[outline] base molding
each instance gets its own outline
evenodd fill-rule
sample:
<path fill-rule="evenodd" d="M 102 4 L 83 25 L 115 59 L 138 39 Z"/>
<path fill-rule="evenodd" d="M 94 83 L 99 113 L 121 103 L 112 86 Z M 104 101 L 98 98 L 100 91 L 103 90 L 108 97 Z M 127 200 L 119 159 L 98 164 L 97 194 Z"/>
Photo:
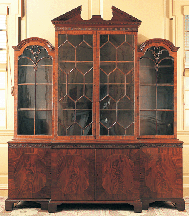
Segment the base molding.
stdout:
<path fill-rule="evenodd" d="M 149 206 L 149 204 L 154 202 L 157 201 L 172 201 L 170 202 L 175 203 L 176 208 L 180 211 L 184 211 L 185 209 L 185 200 L 182 198 L 157 198 L 153 199 L 153 198 L 151 199 L 141 199 L 142 203 L 142 209 L 144 210 L 148 210 Z"/>

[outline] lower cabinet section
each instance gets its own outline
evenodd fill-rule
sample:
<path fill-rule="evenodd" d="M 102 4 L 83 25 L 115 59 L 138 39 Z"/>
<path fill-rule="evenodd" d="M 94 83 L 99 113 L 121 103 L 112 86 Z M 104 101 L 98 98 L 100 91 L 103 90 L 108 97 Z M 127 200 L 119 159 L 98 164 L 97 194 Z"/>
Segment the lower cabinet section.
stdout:
<path fill-rule="evenodd" d="M 15 144 L 14 147 L 9 146 L 9 185 L 8 198 L 5 203 L 5 210 L 12 210 L 13 203 L 24 200 L 31 201 L 35 201 L 41 204 L 42 209 L 47 209 L 51 212 L 55 212 L 58 204 L 67 203 L 128 203 L 134 206 L 134 212 L 140 212 L 144 209 L 148 209 L 149 203 L 156 201 L 170 201 L 174 202 L 179 210 L 184 210 L 185 206 L 183 198 L 182 163 L 182 148 L 176 147 L 115 148 L 53 148 L 48 145 L 41 147 L 41 145 L 33 147 Z"/>

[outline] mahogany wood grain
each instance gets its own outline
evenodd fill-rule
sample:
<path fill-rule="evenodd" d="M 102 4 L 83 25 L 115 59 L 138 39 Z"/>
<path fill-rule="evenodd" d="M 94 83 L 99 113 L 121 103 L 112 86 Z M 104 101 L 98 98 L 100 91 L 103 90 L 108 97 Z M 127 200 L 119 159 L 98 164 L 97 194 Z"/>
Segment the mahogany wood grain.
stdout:
<path fill-rule="evenodd" d="M 145 148 L 141 149 L 140 161 L 141 173 L 141 198 L 183 198 L 183 182 L 182 177 L 183 173 L 182 166 L 182 148 L 161 147 L 159 148 Z"/>
<path fill-rule="evenodd" d="M 96 158 L 96 167 L 97 165 L 96 171 L 97 175 L 96 180 L 97 184 L 96 185 L 96 200 L 135 200 L 140 199 L 140 175 L 139 171 L 140 155 L 140 151 L 137 149 L 97 149 Z"/>
<path fill-rule="evenodd" d="M 51 166 L 52 180 L 51 199 L 54 200 L 94 200 L 94 173 L 95 151 L 92 149 L 53 149 L 51 155 Z"/>
<path fill-rule="evenodd" d="M 50 153 L 49 149 L 35 148 L 9 148 L 8 155 L 8 162 L 9 168 L 8 175 L 9 173 L 8 182 L 9 188 L 8 192 L 8 196 L 10 199 L 17 198 L 51 198 L 50 189 L 51 180 L 50 169 L 51 164 L 50 159 Z"/>

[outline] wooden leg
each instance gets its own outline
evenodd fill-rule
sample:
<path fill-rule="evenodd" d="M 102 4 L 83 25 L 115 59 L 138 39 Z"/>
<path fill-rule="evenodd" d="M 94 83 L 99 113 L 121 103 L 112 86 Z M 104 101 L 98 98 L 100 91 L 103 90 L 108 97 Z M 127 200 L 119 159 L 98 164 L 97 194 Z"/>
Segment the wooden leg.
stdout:
<path fill-rule="evenodd" d="M 54 203 L 49 202 L 48 205 L 48 212 L 51 213 L 55 213 L 57 210 L 57 205 L 58 204 Z"/>
<path fill-rule="evenodd" d="M 149 202 L 147 201 L 142 201 L 142 209 L 144 210 L 148 210 L 149 206 Z"/>
<path fill-rule="evenodd" d="M 11 211 L 13 209 L 15 201 L 5 200 L 5 210 L 7 211 Z"/>
<path fill-rule="evenodd" d="M 50 202 L 46 201 L 42 201 L 40 202 L 41 206 L 41 210 L 48 210 L 48 203 Z"/>
<path fill-rule="evenodd" d="M 134 212 L 137 213 L 141 213 L 142 211 L 142 202 L 138 201 L 139 202 L 136 202 L 132 205 L 134 205 Z"/>
<path fill-rule="evenodd" d="M 185 203 L 184 199 L 179 199 L 179 200 L 175 202 L 176 206 L 179 211 L 184 211 L 185 209 Z"/>

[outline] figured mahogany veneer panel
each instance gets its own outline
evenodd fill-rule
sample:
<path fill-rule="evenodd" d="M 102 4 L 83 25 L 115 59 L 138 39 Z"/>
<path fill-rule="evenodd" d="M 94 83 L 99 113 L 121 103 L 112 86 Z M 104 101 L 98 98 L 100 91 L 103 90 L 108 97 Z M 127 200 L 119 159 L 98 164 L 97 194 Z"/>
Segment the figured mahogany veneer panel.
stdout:
<path fill-rule="evenodd" d="M 142 198 L 182 198 L 183 196 L 182 191 L 183 191 L 182 168 L 182 148 L 175 148 L 167 147 L 161 148 L 143 148 L 141 151 L 141 188 L 141 192 Z"/>
<path fill-rule="evenodd" d="M 9 188 L 8 192 L 9 198 L 50 198 L 50 155 L 49 149 L 35 148 L 9 148 L 8 156 L 9 172 L 8 170 L 9 175 L 8 184 L 9 184 Z"/>
<path fill-rule="evenodd" d="M 139 168 L 139 162 L 140 164 L 139 158 L 140 158 L 138 149 L 98 149 L 96 155 L 96 159 L 97 169 L 96 171 L 97 175 L 96 196 L 96 200 L 134 200 L 139 199 L 140 194 L 139 189 L 140 182 L 139 181 L 140 177 Z"/>
<path fill-rule="evenodd" d="M 52 182 L 51 199 L 54 200 L 94 200 L 94 173 L 95 149 L 53 149 L 51 154 L 52 168 Z"/>

